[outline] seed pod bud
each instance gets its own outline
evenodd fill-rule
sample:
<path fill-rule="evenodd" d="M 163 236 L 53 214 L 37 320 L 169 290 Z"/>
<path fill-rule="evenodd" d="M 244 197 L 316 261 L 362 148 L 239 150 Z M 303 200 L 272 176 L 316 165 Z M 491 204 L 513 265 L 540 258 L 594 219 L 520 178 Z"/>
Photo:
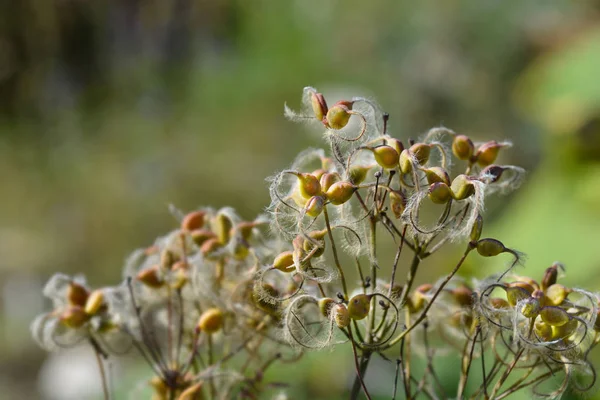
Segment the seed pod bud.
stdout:
<path fill-rule="evenodd" d="M 210 334 L 214 333 L 218 331 L 222 328 L 224 320 L 224 316 L 222 311 L 217 308 L 209 308 L 208 310 L 204 311 L 200 317 L 197 327 L 202 331 Z"/>
<path fill-rule="evenodd" d="M 223 246 L 222 242 L 216 237 L 208 240 L 204 242 L 200 248 L 200 252 L 202 253 L 204 257 L 210 259 L 214 258 L 215 254 L 218 250 L 222 248 Z"/>
<path fill-rule="evenodd" d="M 87 300 L 85 305 L 84 312 L 89 315 L 95 315 L 101 309 L 104 304 L 104 296 L 102 290 L 94 290 L 89 296 Z"/>
<path fill-rule="evenodd" d="M 349 120 L 351 116 L 350 110 L 352 109 L 352 102 L 346 101 L 340 101 L 335 104 L 327 111 L 326 116 L 326 120 L 328 125 L 331 129 L 338 130 L 343 128 L 347 125 Z"/>
<path fill-rule="evenodd" d="M 314 176 L 310 174 L 306 173 L 299 173 L 297 176 L 299 181 L 299 185 L 300 193 L 305 199 L 307 199 L 313 196 L 319 195 L 321 192 L 321 187 L 318 179 Z"/>
<path fill-rule="evenodd" d="M 450 178 L 447 172 L 443 168 L 439 167 L 432 167 L 430 168 L 425 168 L 424 171 L 426 175 L 427 180 L 430 185 L 434 183 L 441 182 L 447 184 L 445 185 L 450 185 Z"/>
<path fill-rule="evenodd" d="M 372 149 L 373 154 L 376 162 L 383 168 L 388 169 L 393 169 L 398 166 L 399 156 L 398 152 L 393 148 L 387 145 L 383 145 Z"/>
<path fill-rule="evenodd" d="M 461 307 L 472 307 L 473 303 L 473 291 L 467 286 L 462 284 L 454 288 L 451 292 L 453 297 Z"/>
<path fill-rule="evenodd" d="M 480 238 L 482 232 L 483 226 L 483 219 L 480 213 L 473 224 L 470 234 L 470 239 L 472 243 L 476 243 Z"/>
<path fill-rule="evenodd" d="M 350 323 L 350 316 L 348 310 L 344 304 L 336 304 L 332 309 L 333 314 L 335 323 L 339 328 L 343 328 L 347 327 Z"/>
<path fill-rule="evenodd" d="M 273 262 L 273 267 L 278 270 L 287 273 L 294 271 L 295 269 L 293 258 L 293 251 L 284 251 L 277 256 Z"/>
<path fill-rule="evenodd" d="M 452 144 L 452 152 L 458 159 L 463 160 L 469 160 L 472 156 L 474 152 L 474 145 L 470 138 L 464 135 L 458 135 L 454 137 Z"/>
<path fill-rule="evenodd" d="M 521 314 L 527 318 L 532 318 L 536 317 L 539 313 L 540 309 L 540 304 L 538 300 L 531 297 L 522 300 L 521 308 L 520 310 Z"/>
<path fill-rule="evenodd" d="M 391 191 L 389 195 L 390 201 L 390 206 L 395 218 L 399 219 L 404 211 L 406 207 L 407 201 L 405 196 L 403 192 L 399 191 Z"/>
<path fill-rule="evenodd" d="M 230 233 L 232 226 L 233 228 L 233 223 L 231 219 L 224 213 L 218 213 L 215 218 L 213 224 L 213 228 L 218 239 L 220 243 L 224 245 L 228 243 L 230 238 Z"/>
<path fill-rule="evenodd" d="M 348 312 L 351 319 L 357 320 L 361 320 L 365 318 L 369 313 L 371 305 L 371 296 L 364 294 L 360 294 L 352 297 L 349 302 L 348 307 Z"/>
<path fill-rule="evenodd" d="M 544 290 L 553 285 L 557 282 L 558 274 L 558 264 L 555 263 L 550 267 L 546 269 L 544 276 L 541 282 L 541 289 Z"/>
<path fill-rule="evenodd" d="M 87 289 L 82 285 L 70 280 L 67 292 L 67 299 L 70 305 L 79 306 L 83 307 L 87 300 L 89 293 Z"/>
<path fill-rule="evenodd" d="M 361 165 L 354 165 L 350 167 L 348 173 L 348 177 L 349 181 L 356 185 L 358 185 L 364 181 L 371 166 Z"/>
<path fill-rule="evenodd" d="M 564 325 L 569 322 L 570 318 L 567 312 L 563 309 L 559 307 L 548 306 L 543 308 L 540 312 L 540 316 L 542 320 L 546 323 L 551 326 L 560 326 Z"/>
<path fill-rule="evenodd" d="M 305 206 L 305 211 L 306 215 L 314 218 L 320 215 L 325 205 L 325 199 L 321 196 L 312 196 L 307 202 Z"/>
<path fill-rule="evenodd" d="M 324 317 L 329 318 L 331 315 L 332 310 L 336 303 L 334 299 L 330 298 L 322 298 L 318 300 L 318 306 L 321 313 Z"/>
<path fill-rule="evenodd" d="M 475 193 L 475 186 L 465 174 L 458 175 L 452 182 L 450 189 L 451 188 L 455 200 L 463 200 L 471 196 Z"/>
<path fill-rule="evenodd" d="M 483 167 L 493 164 L 495 161 L 499 152 L 499 149 L 504 146 L 494 141 L 489 141 L 479 147 L 474 157 L 479 165 Z"/>
<path fill-rule="evenodd" d="M 403 143 L 397 139 L 393 138 L 387 138 L 386 141 L 389 146 L 395 149 L 398 154 L 401 154 L 404 149 L 405 149 Z"/>
<path fill-rule="evenodd" d="M 449 202 L 452 198 L 452 194 L 450 189 L 447 184 L 441 182 L 437 182 L 430 185 L 428 192 L 428 196 L 433 203 L 438 204 L 445 204 Z"/>
<path fill-rule="evenodd" d="M 190 386 L 183 391 L 177 398 L 177 400 L 202 400 L 204 397 L 202 391 L 203 382 L 202 381 Z"/>
<path fill-rule="evenodd" d="M 216 238 L 216 236 L 212 231 L 205 229 L 199 229 L 190 232 L 190 235 L 195 244 L 201 247 L 203 243 L 210 239 Z"/>
<path fill-rule="evenodd" d="M 572 290 L 567 288 L 560 284 L 553 284 L 546 289 L 545 293 L 548 305 L 557 306 L 561 305 L 568 295 Z"/>
<path fill-rule="evenodd" d="M 311 93 L 311 103 L 314 114 L 316 119 L 322 122 L 324 118 L 328 111 L 327 105 L 323 95 L 320 93 Z"/>
<path fill-rule="evenodd" d="M 156 265 L 151 267 L 140 270 L 136 276 L 136 279 L 140 281 L 143 284 L 151 288 L 159 288 L 163 286 L 164 282 L 161 277 L 158 271 L 160 266 Z"/>
<path fill-rule="evenodd" d="M 515 307 L 519 301 L 522 301 L 530 298 L 530 293 L 526 290 L 521 287 L 515 286 L 510 286 L 506 288 L 506 292 L 507 300 L 511 307 Z"/>
<path fill-rule="evenodd" d="M 187 214 L 183 219 L 181 223 L 181 230 L 188 232 L 195 230 L 200 229 L 204 226 L 205 220 L 205 211 L 194 211 Z"/>
<path fill-rule="evenodd" d="M 356 190 L 356 187 L 351 183 L 347 181 L 341 181 L 337 182 L 330 186 L 326 193 L 327 199 L 334 205 L 340 205 L 346 203 L 352 196 Z"/>
<path fill-rule="evenodd" d="M 477 251 L 481 256 L 488 257 L 496 256 L 502 253 L 506 250 L 505 246 L 498 240 L 489 238 L 485 238 L 478 241 L 476 247 Z"/>
<path fill-rule="evenodd" d="M 61 314 L 59 318 L 62 323 L 68 327 L 74 329 L 78 328 L 84 325 L 89 319 L 89 315 L 85 313 L 84 309 L 79 306 L 71 306 Z"/>
<path fill-rule="evenodd" d="M 320 180 L 321 191 L 326 192 L 330 187 L 330 186 L 339 181 L 340 181 L 340 178 L 339 174 L 334 172 L 335 173 L 325 173 L 319 178 Z"/>

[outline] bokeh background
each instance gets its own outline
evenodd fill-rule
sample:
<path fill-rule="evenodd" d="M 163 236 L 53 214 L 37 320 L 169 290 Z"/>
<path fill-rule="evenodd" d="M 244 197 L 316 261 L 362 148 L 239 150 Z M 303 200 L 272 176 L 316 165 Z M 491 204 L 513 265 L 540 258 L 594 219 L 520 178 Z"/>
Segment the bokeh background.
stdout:
<path fill-rule="evenodd" d="M 232 205 L 250 220 L 269 202 L 265 177 L 287 166 L 300 149 L 320 145 L 319 132 L 286 121 L 282 115 L 284 101 L 297 107 L 303 86 L 316 86 L 331 101 L 356 95 L 374 97 L 391 115 L 391 133 L 399 138 L 417 137 L 431 127 L 442 124 L 478 139 L 511 139 L 515 148 L 503 154 L 502 162 L 524 166 L 529 171 L 525 185 L 515 194 L 489 203 L 485 232 L 528 254 L 527 273 L 537 277 L 556 259 L 567 264 L 565 282 L 600 291 L 600 2 L 596 0 L 465 1 L 239 0 L 128 0 L 100 2 L 81 0 L 5 0 L 0 2 L 0 394 L 1 399 L 79 399 L 81 387 L 90 392 L 96 378 L 91 352 L 79 351 L 49 357 L 35 346 L 28 334 L 29 321 L 46 307 L 40 287 L 53 272 L 84 272 L 93 286 L 118 283 L 125 256 L 175 226 L 167 204 L 190 210 L 200 205 Z M 353 377 L 348 352 L 337 351 L 332 354 L 310 355 L 295 369 L 273 378 L 292 382 L 292 399 L 341 399 Z M 393 369 L 383 362 L 374 365 L 367 380 L 375 393 L 389 399 Z M 462 274 L 482 277 L 502 267 L 505 260 L 488 262 L 472 257 Z M 141 365 L 120 372 L 124 386 L 143 384 L 146 369 Z M 428 270 L 428 276 L 441 275 L 451 266 L 443 261 L 461 250 L 449 248 Z M 451 388 L 455 371 L 446 371 L 445 378 Z M 91 365 L 91 378 L 84 365 Z"/>

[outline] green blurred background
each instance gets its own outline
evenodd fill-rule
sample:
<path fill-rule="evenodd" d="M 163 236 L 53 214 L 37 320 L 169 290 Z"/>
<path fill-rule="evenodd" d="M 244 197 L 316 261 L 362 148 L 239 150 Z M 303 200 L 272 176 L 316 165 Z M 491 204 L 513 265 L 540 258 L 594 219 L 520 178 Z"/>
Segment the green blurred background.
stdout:
<path fill-rule="evenodd" d="M 511 139 L 515 148 L 503 154 L 500 162 L 524 166 L 529 171 L 525 185 L 514 195 L 488 202 L 486 233 L 528 254 L 527 274 L 538 276 L 556 259 L 567 264 L 565 282 L 596 291 L 600 288 L 600 4 L 598 0 L 562 1 L 554 0 L 390 1 L 295 0 L 291 1 L 131 0 L 96 2 L 81 0 L 5 0 L 0 3 L 0 391 L 2 399 L 77 399 L 52 393 L 58 387 L 85 382 L 84 377 L 58 378 L 48 371 L 61 370 L 55 365 L 93 365 L 90 353 L 69 353 L 61 359 L 46 356 L 29 338 L 28 322 L 47 306 L 41 298 L 41 286 L 54 271 L 85 273 L 94 286 L 118 283 L 123 259 L 130 252 L 175 226 L 167 204 L 190 210 L 199 205 L 234 205 L 246 219 L 260 213 L 269 200 L 264 178 L 289 164 L 297 152 L 309 146 L 320 146 L 319 132 L 287 122 L 282 115 L 284 101 L 297 106 L 303 86 L 316 86 L 331 101 L 357 95 L 374 97 L 391 115 L 391 134 L 402 139 L 419 136 L 429 128 L 443 124 L 476 139 Z M 307 357 L 299 367 L 273 379 L 292 381 L 292 399 L 341 399 L 353 377 L 348 350 Z M 383 362 L 374 364 L 367 379 L 374 394 L 390 398 L 393 368 Z M 482 277 L 503 267 L 506 260 L 488 262 L 472 257 L 462 273 Z M 428 275 L 442 275 L 450 266 L 443 259 L 461 251 L 451 247 L 428 266 Z M 139 385 L 146 371 L 126 371 L 128 386 Z M 449 387 L 453 387 L 454 369 L 445 372 Z"/>

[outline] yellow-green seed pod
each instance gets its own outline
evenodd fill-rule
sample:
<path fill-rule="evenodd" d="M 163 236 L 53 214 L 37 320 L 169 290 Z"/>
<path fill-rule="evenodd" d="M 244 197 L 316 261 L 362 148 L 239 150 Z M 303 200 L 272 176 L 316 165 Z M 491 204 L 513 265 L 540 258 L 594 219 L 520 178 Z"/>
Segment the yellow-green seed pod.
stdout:
<path fill-rule="evenodd" d="M 483 167 L 493 164 L 495 161 L 499 152 L 499 149 L 503 146 L 495 141 L 489 141 L 478 148 L 477 152 L 474 157 L 479 165 Z"/>
<path fill-rule="evenodd" d="M 430 185 L 434 183 L 441 182 L 447 184 L 445 185 L 450 185 L 450 178 L 447 172 L 443 168 L 439 167 L 432 167 L 430 168 L 425 168 L 424 171 L 426 175 L 427 180 Z"/>
<path fill-rule="evenodd" d="M 273 267 L 278 270 L 287 273 L 293 272 L 295 269 L 293 258 L 293 251 L 284 251 L 275 258 L 273 262 Z"/>
<path fill-rule="evenodd" d="M 531 297 L 537 300 L 538 300 L 539 303 L 541 307 L 544 307 L 546 304 L 547 306 L 547 300 L 545 295 L 543 291 L 538 289 L 536 289 L 531 293 Z"/>
<path fill-rule="evenodd" d="M 383 168 L 388 169 L 395 169 L 398 165 L 399 155 L 395 149 L 390 146 L 384 145 L 372 149 L 373 154 L 376 162 Z"/>
<path fill-rule="evenodd" d="M 230 236 L 234 236 L 237 232 L 244 240 L 249 240 L 253 232 L 253 230 L 258 224 L 259 223 L 244 221 L 246 222 L 241 222 L 236 225 L 230 232 Z"/>
<path fill-rule="evenodd" d="M 321 315 L 325 317 L 325 318 L 329 318 L 331 315 L 332 310 L 336 303 L 334 299 L 330 298 L 322 298 L 318 300 L 318 305 Z"/>
<path fill-rule="evenodd" d="M 189 264 L 182 261 L 175 263 L 172 269 L 172 274 L 173 278 L 170 283 L 171 287 L 174 289 L 181 289 L 188 283 L 189 279 L 189 273 L 188 275 L 189 268 Z"/>
<path fill-rule="evenodd" d="M 429 159 L 430 155 L 431 149 L 430 145 L 423 143 L 415 143 L 408 149 L 414 156 L 419 164 L 420 165 L 425 165 Z"/>
<path fill-rule="evenodd" d="M 233 222 L 231 220 L 226 214 L 222 213 L 218 213 L 214 220 L 213 224 L 213 228 L 218 239 L 220 243 L 224 245 L 228 243 L 230 239 L 230 231 L 233 226 Z"/>
<path fill-rule="evenodd" d="M 453 180 L 450 188 L 454 196 L 454 200 L 463 200 L 471 196 L 475 193 L 475 187 L 469 178 L 469 177 L 463 174 L 460 174 Z"/>
<path fill-rule="evenodd" d="M 222 328 L 224 320 L 224 314 L 220 309 L 216 308 L 210 308 L 204 311 L 200 317 L 197 327 L 203 332 L 210 334 L 214 333 L 218 331 Z"/>
<path fill-rule="evenodd" d="M 352 107 L 352 102 L 344 101 L 340 101 L 332 106 L 326 113 L 326 120 L 328 125 L 331 129 L 338 130 L 344 128 L 348 123 L 351 116 L 350 111 Z"/>
<path fill-rule="evenodd" d="M 407 201 L 405 196 L 403 192 L 399 191 L 391 191 L 389 195 L 390 201 L 390 207 L 396 219 L 399 219 L 402 215 L 406 207 Z"/>
<path fill-rule="evenodd" d="M 502 253 L 506 250 L 505 246 L 499 241 L 495 239 L 490 238 L 486 238 L 478 241 L 476 247 L 477 251 L 481 256 L 488 257 L 496 256 Z"/>
<path fill-rule="evenodd" d="M 319 180 L 320 180 L 325 173 L 327 173 L 327 171 L 325 169 L 321 168 L 318 169 L 313 171 L 311 174 L 312 175 Z"/>
<path fill-rule="evenodd" d="M 412 172 L 413 168 L 412 158 L 408 149 L 404 149 L 400 154 L 399 159 L 399 165 L 400 169 L 403 174 L 408 174 Z"/>
<path fill-rule="evenodd" d="M 334 320 L 336 324 L 339 328 L 343 328 L 347 327 L 350 323 L 350 318 L 349 313 L 347 307 L 343 304 L 336 304 L 332 309 Z"/>
<path fill-rule="evenodd" d="M 403 143 L 397 139 L 393 138 L 386 138 L 386 144 L 395 149 L 398 154 L 401 154 L 404 149 L 405 149 Z"/>
<path fill-rule="evenodd" d="M 79 306 L 71 306 L 66 310 L 59 316 L 59 320 L 66 326 L 73 329 L 79 328 L 85 324 L 89 320 L 90 316 L 86 314 L 83 308 Z"/>
<path fill-rule="evenodd" d="M 472 227 L 470 234 L 470 239 L 472 243 L 476 243 L 480 238 L 482 232 L 483 226 L 483 219 L 480 213 L 478 215 Z"/>
<path fill-rule="evenodd" d="M 410 300 L 409 309 L 411 313 L 415 313 L 420 311 L 424 308 L 427 297 L 427 293 L 434 287 L 430 284 L 423 284 L 418 286 L 410 296 Z"/>
<path fill-rule="evenodd" d="M 428 192 L 428 196 L 431 201 L 436 204 L 445 204 L 449 202 L 452 198 L 452 194 L 450 189 L 447 184 L 441 182 L 437 182 L 430 185 Z"/>
<path fill-rule="evenodd" d="M 570 318 L 567 312 L 563 308 L 551 306 L 547 306 L 542 308 L 540 312 L 540 316 L 544 322 L 551 326 L 561 326 L 569 322 Z"/>
<path fill-rule="evenodd" d="M 67 291 L 67 300 L 70 305 L 79 306 L 83 307 L 85 304 L 89 295 L 88 290 L 82 285 L 73 281 L 72 280 L 69 284 Z"/>
<path fill-rule="evenodd" d="M 354 165 L 350 167 L 348 173 L 348 177 L 349 181 L 356 185 L 358 185 L 363 182 L 366 178 L 367 174 L 371 168 L 371 166 L 361 165 Z"/>
<path fill-rule="evenodd" d="M 314 176 L 310 174 L 306 173 L 300 173 L 296 176 L 298 177 L 300 194 L 306 199 L 308 199 L 314 196 L 321 194 L 321 187 L 318 179 Z"/>
<path fill-rule="evenodd" d="M 177 398 L 177 400 L 203 400 L 204 396 L 202 390 L 203 383 L 202 381 L 190 386 L 183 391 Z"/>
<path fill-rule="evenodd" d="M 452 296 L 460 306 L 465 307 L 472 307 L 473 303 L 473 290 L 466 285 L 462 284 L 451 290 Z"/>
<path fill-rule="evenodd" d="M 213 259 L 218 251 L 219 250 L 223 247 L 223 243 L 216 237 L 215 237 L 204 242 L 200 248 L 200 251 L 206 259 Z"/>
<path fill-rule="evenodd" d="M 326 192 L 333 184 L 341 180 L 341 179 L 338 173 L 333 172 L 333 173 L 323 173 L 319 179 L 320 181 L 321 190 L 322 192 Z"/>
<path fill-rule="evenodd" d="M 194 243 L 198 246 L 202 246 L 203 243 L 210 239 L 216 238 L 216 237 L 215 233 L 209 230 L 205 229 L 199 229 L 190 232 L 190 235 Z"/>
<path fill-rule="evenodd" d="M 315 218 L 321 214 L 325 205 L 325 199 L 321 196 L 313 196 L 306 202 L 305 209 L 305 213 L 309 216 Z"/>
<path fill-rule="evenodd" d="M 458 135 L 454 137 L 452 144 L 452 152 L 458 159 L 463 160 L 469 160 L 472 156 L 474 152 L 475 148 L 473 143 L 470 138 L 464 135 Z"/>
<path fill-rule="evenodd" d="M 325 242 L 324 238 L 327 233 L 326 229 L 319 230 L 308 232 L 308 236 L 313 239 L 318 243 L 318 248 L 314 251 L 313 257 L 320 257 L 324 253 L 325 249 Z M 304 240 L 303 244 L 303 248 L 307 253 L 312 251 L 316 245 L 316 244 L 308 240 Z"/>
<path fill-rule="evenodd" d="M 552 327 L 543 321 L 537 320 L 535 323 L 534 327 L 534 331 L 538 337 L 545 341 L 551 341 L 552 339 L 553 332 Z"/>
<path fill-rule="evenodd" d="M 575 319 L 571 319 L 566 323 L 559 326 L 552 326 L 553 335 L 552 336 L 552 340 L 562 339 L 566 339 L 572 335 L 577 331 L 578 325 L 578 321 Z"/>
<path fill-rule="evenodd" d="M 518 279 L 522 279 L 524 280 L 520 280 L 512 282 L 507 285 L 509 287 L 518 287 L 527 291 L 527 292 L 530 296 L 536 289 L 536 285 L 532 284 L 532 283 L 525 280 L 523 276 Z"/>
<path fill-rule="evenodd" d="M 523 300 L 521 306 L 520 313 L 527 318 L 534 318 L 539 314 L 541 306 L 538 300 L 530 297 Z"/>
<path fill-rule="evenodd" d="M 266 299 L 264 293 L 266 293 L 269 297 L 274 298 L 278 298 L 280 295 L 279 291 L 271 285 L 267 283 L 262 283 L 262 288 L 254 287 L 252 293 L 252 299 L 254 304 L 257 308 L 270 315 L 274 317 L 279 317 L 280 310 L 278 305 Z"/>
<path fill-rule="evenodd" d="M 300 207 L 304 207 L 308 199 L 304 197 L 301 193 L 299 185 L 292 190 L 291 196 L 290 196 L 296 205 Z"/>
<path fill-rule="evenodd" d="M 561 305 L 568 295 L 572 290 L 560 284 L 555 283 L 547 288 L 545 292 L 546 297 L 548 305 L 557 306 Z"/>
<path fill-rule="evenodd" d="M 136 279 L 146 286 L 153 288 L 159 288 L 163 286 L 164 282 L 161 277 L 158 271 L 160 266 L 157 265 L 140 270 L 136 276 Z"/>
<path fill-rule="evenodd" d="M 371 296 L 364 294 L 359 294 L 352 297 L 349 302 L 348 307 L 348 312 L 351 319 L 357 320 L 361 320 L 365 318 L 369 313 L 371 305 Z"/>
<path fill-rule="evenodd" d="M 521 287 L 515 286 L 510 286 L 505 289 L 506 293 L 507 301 L 511 307 L 515 307 L 519 301 L 525 300 L 530 298 L 530 293 L 526 290 Z"/>
<path fill-rule="evenodd" d="M 350 200 L 350 199 L 356 190 L 356 187 L 351 183 L 347 181 L 340 181 L 332 184 L 326 192 L 326 196 L 330 203 L 334 205 L 340 205 L 345 203 Z"/>
<path fill-rule="evenodd" d="M 190 232 L 195 230 L 200 229 L 204 226 L 205 220 L 205 211 L 194 211 L 187 214 L 183 219 L 181 223 L 181 229 L 186 232 Z"/>
<path fill-rule="evenodd" d="M 104 304 L 104 296 L 102 290 L 94 290 L 89 296 L 87 300 L 84 308 L 84 312 L 89 315 L 94 315 L 98 313 L 101 309 Z"/>
<path fill-rule="evenodd" d="M 168 395 L 169 389 L 162 378 L 157 376 L 153 376 L 148 382 L 150 386 L 154 389 L 152 400 L 164 400 L 168 399 Z"/>
<path fill-rule="evenodd" d="M 172 265 L 179 260 L 179 256 L 177 255 L 172 251 L 168 249 L 164 249 L 160 254 L 160 264 L 161 268 L 167 270 L 171 269 Z"/>
<path fill-rule="evenodd" d="M 320 121 L 324 121 L 323 120 L 328 111 L 327 105 L 323 95 L 320 93 L 311 93 L 311 103 L 314 114 L 316 119 Z"/>

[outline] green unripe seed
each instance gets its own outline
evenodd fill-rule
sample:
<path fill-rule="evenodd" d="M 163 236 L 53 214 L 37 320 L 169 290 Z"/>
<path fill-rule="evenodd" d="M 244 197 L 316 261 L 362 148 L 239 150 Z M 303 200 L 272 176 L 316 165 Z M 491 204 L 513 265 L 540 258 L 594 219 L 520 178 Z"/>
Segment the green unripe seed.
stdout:
<path fill-rule="evenodd" d="M 578 322 L 574 319 L 570 319 L 567 323 L 559 326 L 552 326 L 552 330 L 553 332 L 552 336 L 552 340 L 565 339 L 572 335 L 576 332 L 578 326 Z"/>
<path fill-rule="evenodd" d="M 300 193 L 305 199 L 311 198 L 313 196 L 319 195 L 321 192 L 321 187 L 318 179 L 314 176 L 310 174 L 306 173 L 299 173 L 297 176 L 299 181 L 299 185 Z"/>
<path fill-rule="evenodd" d="M 540 316 L 542 320 L 546 323 L 551 326 L 560 326 L 564 325 L 569 322 L 570 318 L 567 312 L 563 309 L 559 307 L 548 306 L 543 308 L 540 312 Z"/>
<path fill-rule="evenodd" d="M 338 130 L 344 128 L 348 123 L 351 116 L 350 109 L 351 111 L 352 103 L 350 102 L 338 102 L 329 109 L 326 114 L 326 120 L 328 125 L 331 129 Z"/>
<path fill-rule="evenodd" d="M 316 119 L 322 122 L 324 118 L 328 111 L 327 105 L 323 95 L 320 93 L 311 93 L 311 103 L 314 114 Z"/>
<path fill-rule="evenodd" d="M 414 156 L 419 164 L 422 165 L 426 164 L 429 159 L 431 150 L 431 146 L 423 143 L 415 143 L 408 149 Z"/>
<path fill-rule="evenodd" d="M 430 168 L 426 168 L 424 171 L 426 175 L 427 180 L 430 185 L 434 183 L 441 182 L 450 185 L 450 178 L 447 172 L 443 168 L 439 167 L 432 167 Z"/>
<path fill-rule="evenodd" d="M 481 256 L 488 257 L 492 257 L 502 253 L 506 250 L 505 246 L 498 240 L 489 238 L 485 238 L 478 241 L 476 247 L 477 251 Z"/>
<path fill-rule="evenodd" d="M 386 141 L 388 143 L 385 143 L 395 149 L 398 154 L 399 154 L 404 150 L 404 146 L 402 142 L 400 140 L 393 138 L 387 138 Z"/>
<path fill-rule="evenodd" d="M 482 232 L 483 226 L 483 219 L 480 213 L 478 215 L 472 227 L 470 234 L 470 239 L 472 243 L 473 243 L 477 242 L 480 238 Z"/>
<path fill-rule="evenodd" d="M 411 156 L 408 149 L 404 149 L 400 154 L 399 159 L 399 165 L 400 169 L 403 174 L 407 174 L 411 173 L 413 169 L 412 160 Z"/>
<path fill-rule="evenodd" d="M 521 314 L 527 318 L 532 318 L 538 315 L 541 307 L 539 301 L 536 299 L 530 297 L 528 298 L 523 300 L 521 307 L 521 311 L 520 309 Z"/>
<path fill-rule="evenodd" d="M 304 240 L 303 245 L 303 249 L 307 252 L 312 252 L 316 245 L 317 247 L 312 257 L 319 257 L 324 254 L 325 248 L 325 242 L 324 238 L 328 230 L 325 229 L 320 231 L 311 231 L 308 235 L 310 238 L 315 240 L 318 244 L 318 246 L 314 243 L 308 240 Z"/>
<path fill-rule="evenodd" d="M 470 138 L 464 135 L 458 135 L 454 137 L 452 144 L 452 152 L 458 159 L 463 160 L 469 160 L 472 156 L 474 152 L 474 145 Z"/>
<path fill-rule="evenodd" d="M 89 315 L 94 315 L 98 313 L 101 309 L 104 304 L 104 296 L 102 290 L 94 290 L 89 296 L 86 302 L 84 309 L 85 313 Z"/>
<path fill-rule="evenodd" d="M 530 298 L 530 293 L 526 290 L 520 287 L 515 286 L 513 287 L 507 287 L 506 290 L 507 301 L 511 307 L 515 307 L 519 301 L 525 300 Z"/>
<path fill-rule="evenodd" d="M 348 172 L 348 177 L 349 181 L 356 185 L 358 185 L 363 182 L 366 178 L 367 174 L 371 168 L 371 166 L 359 165 L 353 165 Z"/>
<path fill-rule="evenodd" d="M 547 288 L 545 292 L 548 304 L 554 306 L 560 306 L 567 297 L 571 290 L 560 284 L 555 283 Z"/>
<path fill-rule="evenodd" d="M 452 182 L 451 187 L 450 187 L 453 194 L 455 200 L 463 200 L 471 196 L 475 193 L 475 186 L 466 175 L 462 174 L 456 177 Z"/>
<path fill-rule="evenodd" d="M 475 158 L 478 164 L 483 167 L 493 164 L 495 161 L 502 145 L 501 145 L 495 141 L 490 141 L 480 146 L 475 155 Z"/>
<path fill-rule="evenodd" d="M 305 206 L 306 215 L 314 218 L 320 215 L 325 205 L 325 199 L 321 196 L 312 196 L 307 202 Z"/>
<path fill-rule="evenodd" d="M 215 233 L 220 243 L 224 245 L 229 242 L 231 229 L 233 227 L 233 223 L 227 215 L 223 213 L 219 213 L 215 218 L 213 224 Z"/>
<path fill-rule="evenodd" d="M 433 203 L 438 204 L 445 204 L 449 202 L 452 198 L 452 194 L 450 189 L 447 184 L 440 182 L 436 182 L 429 186 L 428 196 Z"/>
<path fill-rule="evenodd" d="M 325 192 L 336 182 L 340 181 L 340 177 L 339 174 L 335 173 L 323 173 L 319 179 L 320 181 L 321 191 Z"/>
<path fill-rule="evenodd" d="M 377 164 L 386 169 L 394 169 L 398 166 L 399 156 L 398 152 L 393 148 L 387 145 L 383 145 L 372 149 L 374 156 L 375 160 Z"/>
<path fill-rule="evenodd" d="M 325 317 L 325 318 L 329 318 L 331 315 L 332 310 L 336 303 L 334 299 L 330 298 L 322 298 L 318 300 L 318 305 L 321 315 Z"/>
<path fill-rule="evenodd" d="M 361 320 L 365 318 L 369 313 L 371 305 L 371 296 L 364 294 L 359 294 L 351 298 L 348 305 L 348 310 L 350 318 L 357 320 Z"/>
<path fill-rule="evenodd" d="M 534 329 L 535 332 L 538 337 L 545 341 L 549 341 L 552 340 L 553 331 L 551 326 L 544 322 L 545 321 L 539 321 L 539 320 L 535 322 Z"/>
<path fill-rule="evenodd" d="M 284 251 L 275 258 L 273 262 L 273 267 L 278 270 L 287 273 L 294 271 L 295 269 L 293 257 L 293 251 Z"/>
<path fill-rule="evenodd" d="M 352 196 L 356 190 L 355 186 L 351 183 L 347 181 L 342 181 L 334 183 L 330 186 L 326 193 L 327 199 L 334 205 L 340 205 L 346 203 Z"/>
<path fill-rule="evenodd" d="M 200 317 L 197 327 L 203 332 L 210 334 L 214 333 L 218 331 L 222 328 L 224 320 L 224 315 L 222 311 L 217 308 L 209 308 L 208 310 L 204 311 Z"/>

